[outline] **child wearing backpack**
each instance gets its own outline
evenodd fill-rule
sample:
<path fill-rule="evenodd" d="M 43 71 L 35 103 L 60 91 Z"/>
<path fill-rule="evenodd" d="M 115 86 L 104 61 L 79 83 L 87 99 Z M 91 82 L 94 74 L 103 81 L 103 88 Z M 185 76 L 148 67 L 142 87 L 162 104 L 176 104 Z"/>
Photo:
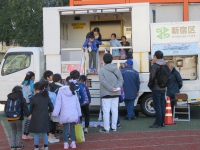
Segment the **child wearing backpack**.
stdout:
<path fill-rule="evenodd" d="M 59 89 L 55 106 L 52 116 L 57 117 L 59 114 L 60 112 L 60 124 L 63 124 L 64 128 L 63 132 L 64 142 L 64 149 L 68 149 L 70 147 L 72 148 L 76 148 L 75 137 L 75 125 L 79 120 L 80 116 L 82 115 L 81 112 L 79 100 L 77 96 L 77 91 L 76 93 L 77 87 L 77 77 L 81 76 L 77 70 L 75 70 L 70 73 L 71 80 L 70 78 L 69 82 L 69 86 L 65 86 Z M 70 146 L 69 146 L 68 141 L 68 130 L 70 126 L 70 132 L 71 142 Z"/>
<path fill-rule="evenodd" d="M 16 86 L 12 89 L 12 93 L 8 94 L 8 99 L 5 105 L 4 111 L 5 113 L 5 115 L 10 124 L 11 130 L 11 150 L 17 149 L 21 149 L 24 147 L 22 143 L 22 126 L 24 118 L 24 113 L 27 117 L 30 115 L 29 110 L 28 110 L 26 101 L 23 96 L 22 91 L 22 87 L 18 86 Z M 13 110 L 14 108 L 15 110 L 13 113 L 12 107 L 9 106 L 13 106 Z"/>
<path fill-rule="evenodd" d="M 34 85 L 35 75 L 32 71 L 28 71 L 30 72 L 27 72 L 24 80 L 22 83 L 22 89 L 23 95 L 26 100 L 29 111 L 30 109 L 30 97 L 33 96 L 34 92 Z M 29 130 L 30 120 L 31 119 L 27 118 L 24 125 L 24 134 L 22 135 L 22 139 L 24 140 L 33 139 L 33 137 L 29 135 L 29 131 L 27 130 Z"/>
<path fill-rule="evenodd" d="M 60 74 L 54 74 L 53 77 L 53 81 L 50 85 L 49 83 L 50 91 L 48 92 L 49 94 L 49 98 L 50 96 L 51 102 L 52 102 L 54 107 L 55 107 L 56 99 L 59 89 L 59 88 L 63 86 L 61 83 L 62 82 L 62 78 Z M 56 118 L 54 119 L 55 118 L 51 118 L 51 129 L 49 134 L 49 138 L 48 139 L 49 143 L 55 143 L 61 141 L 55 137 L 56 127 L 59 119 L 58 119 L 59 117 Z"/>
<path fill-rule="evenodd" d="M 30 119 L 31 119 L 29 131 L 32 133 L 34 133 L 34 142 L 35 150 L 39 150 L 39 145 L 38 147 L 39 141 L 39 134 L 42 133 L 43 137 L 44 145 L 42 149 L 43 150 L 48 150 L 48 138 L 47 134 L 50 130 L 50 119 L 49 112 L 50 114 L 53 110 L 53 105 L 48 95 L 48 92 L 45 86 L 42 82 L 38 82 L 34 84 L 34 91 L 35 95 L 30 98 L 31 99 L 30 106 L 30 113 L 31 115 Z"/>
<path fill-rule="evenodd" d="M 85 84 L 85 83 L 87 79 L 88 78 L 84 75 L 81 75 L 79 79 L 79 83 L 78 84 L 82 86 L 84 91 L 85 99 L 81 104 L 81 110 L 84 115 L 85 119 L 85 127 L 84 132 L 87 133 L 88 133 L 88 130 L 90 118 L 89 109 L 91 101 L 91 96 L 88 88 Z M 80 119 L 82 123 L 82 116 Z"/>

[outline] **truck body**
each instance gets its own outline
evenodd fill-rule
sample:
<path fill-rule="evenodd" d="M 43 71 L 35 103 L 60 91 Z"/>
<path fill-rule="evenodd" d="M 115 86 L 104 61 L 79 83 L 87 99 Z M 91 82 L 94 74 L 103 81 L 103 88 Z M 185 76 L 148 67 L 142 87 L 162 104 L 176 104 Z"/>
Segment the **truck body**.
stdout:
<path fill-rule="evenodd" d="M 90 90 L 92 97 L 92 101 L 91 106 L 100 106 L 99 85 L 98 74 L 87 74 L 88 64 L 88 52 L 83 52 L 81 48 L 86 38 L 86 34 L 91 31 L 95 27 L 99 27 L 103 38 L 102 39 L 103 45 L 99 47 L 98 69 L 102 67 L 103 63 L 102 58 L 106 49 L 110 50 L 110 54 L 115 47 L 110 47 L 110 36 L 112 33 L 116 33 L 119 40 L 124 35 L 132 46 L 126 48 L 128 48 L 133 50 L 134 69 L 138 71 L 140 75 L 141 84 L 139 93 L 139 97 L 135 101 L 135 105 L 140 104 L 143 113 L 147 115 L 154 115 L 153 102 L 151 92 L 147 86 L 148 82 L 151 65 L 149 59 L 149 55 L 153 56 L 153 53 L 158 49 L 163 51 L 166 60 L 173 60 L 184 81 L 182 92 L 187 93 L 190 99 L 200 98 L 199 73 L 199 46 L 200 38 L 199 34 L 200 22 L 194 22 L 160 23 L 152 23 L 152 12 L 148 3 L 130 3 L 132 4 L 102 5 L 79 6 L 67 7 L 63 7 L 43 8 L 44 48 L 12 48 L 7 51 L 1 64 L 0 87 L 0 101 L 6 101 L 6 96 L 15 85 L 20 85 L 24 78 L 27 71 L 32 71 L 36 73 L 36 82 L 41 78 L 44 71 L 47 70 L 51 70 L 55 73 L 61 73 L 63 80 L 69 75 L 70 71 L 75 69 L 79 70 L 81 74 L 86 74 L 90 82 Z M 115 60 L 112 62 L 119 66 L 126 61 L 124 60 Z M 175 38 L 183 35 L 187 37 L 181 38 Z M 186 29 L 180 27 L 186 27 L 188 31 L 181 31 Z M 195 26 L 194 28 L 189 30 L 188 28 Z"/>

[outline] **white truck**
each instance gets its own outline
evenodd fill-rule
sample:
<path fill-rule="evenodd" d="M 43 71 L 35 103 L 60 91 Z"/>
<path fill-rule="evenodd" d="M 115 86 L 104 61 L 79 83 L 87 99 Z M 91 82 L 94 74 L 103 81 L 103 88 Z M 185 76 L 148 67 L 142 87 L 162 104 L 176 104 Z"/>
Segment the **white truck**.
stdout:
<path fill-rule="evenodd" d="M 81 47 L 86 38 L 86 34 L 95 27 L 99 27 L 103 38 L 103 45 L 99 49 L 98 68 L 102 67 L 103 59 L 104 49 L 110 49 L 111 54 L 114 47 L 110 47 L 109 41 L 111 33 L 116 33 L 119 40 L 122 35 L 125 35 L 131 44 L 129 48 L 133 49 L 133 55 L 134 67 L 140 74 L 141 85 L 138 99 L 135 100 L 135 105 L 140 104 L 142 112 L 146 115 L 154 115 L 153 103 L 152 99 L 151 92 L 147 86 L 149 77 L 150 64 L 149 55 L 153 55 L 155 50 L 162 50 L 165 55 L 166 60 L 173 60 L 177 68 L 180 72 L 184 80 L 182 91 L 188 94 L 190 98 L 196 98 L 200 97 L 199 74 L 199 67 L 198 63 L 199 59 L 199 53 L 200 38 L 199 34 L 200 24 L 199 22 L 190 22 L 168 23 L 158 24 L 160 23 L 152 23 L 152 12 L 150 9 L 149 3 L 135 3 L 131 4 L 104 5 L 86 6 L 60 7 L 47 8 L 43 8 L 44 48 L 30 47 L 12 48 L 7 51 L 1 64 L 0 87 L 0 101 L 4 103 L 7 99 L 6 95 L 8 94 L 15 85 L 20 85 L 24 78 L 27 71 L 32 71 L 36 73 L 36 82 L 41 78 L 44 71 L 47 70 L 51 70 L 55 73 L 61 73 L 63 80 L 68 76 L 70 71 L 74 69 L 78 70 L 83 74 L 87 75 L 91 85 L 90 89 L 92 97 L 92 106 L 100 106 L 99 87 L 99 80 L 97 74 L 87 74 L 86 72 L 88 64 L 88 56 L 87 52 L 83 53 Z M 112 62 L 118 65 L 125 62 L 125 60 L 115 60 Z"/>

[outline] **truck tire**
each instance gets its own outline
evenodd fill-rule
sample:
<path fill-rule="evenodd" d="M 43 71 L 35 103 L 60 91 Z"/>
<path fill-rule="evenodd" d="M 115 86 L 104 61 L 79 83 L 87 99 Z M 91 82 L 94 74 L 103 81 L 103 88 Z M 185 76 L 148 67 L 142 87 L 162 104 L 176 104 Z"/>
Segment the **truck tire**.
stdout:
<path fill-rule="evenodd" d="M 140 105 L 142 113 L 147 116 L 155 116 L 155 111 L 153 107 L 153 103 L 152 94 L 147 94 L 142 97 Z"/>

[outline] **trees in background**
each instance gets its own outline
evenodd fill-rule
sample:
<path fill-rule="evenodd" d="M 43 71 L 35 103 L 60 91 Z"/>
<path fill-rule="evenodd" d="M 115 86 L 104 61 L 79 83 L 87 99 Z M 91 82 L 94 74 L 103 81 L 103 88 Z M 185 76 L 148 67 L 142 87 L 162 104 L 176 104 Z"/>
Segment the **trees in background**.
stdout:
<path fill-rule="evenodd" d="M 14 41 L 21 46 L 29 46 L 27 47 L 36 46 L 43 46 L 43 12 L 42 8 L 45 7 L 66 6 L 68 5 L 69 1 L 70 0 L 0 0 L 0 42 L 6 42 L 7 47 L 10 43 L 10 41 Z"/>

